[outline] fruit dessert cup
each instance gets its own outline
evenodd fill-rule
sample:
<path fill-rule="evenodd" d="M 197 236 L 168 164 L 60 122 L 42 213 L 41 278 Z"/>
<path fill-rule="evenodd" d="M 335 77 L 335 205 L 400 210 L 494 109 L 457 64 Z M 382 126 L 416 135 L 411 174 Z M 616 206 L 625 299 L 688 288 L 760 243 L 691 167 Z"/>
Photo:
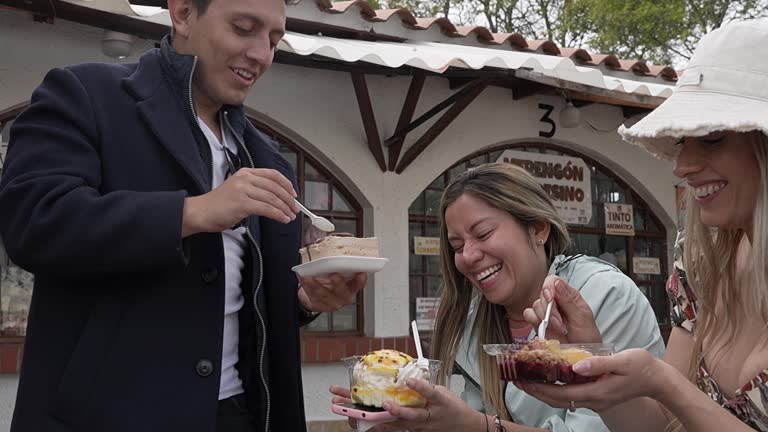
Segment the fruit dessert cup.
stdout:
<path fill-rule="evenodd" d="M 561 344 L 556 340 L 546 340 L 535 339 L 522 343 L 482 345 L 486 353 L 495 356 L 502 381 L 530 381 L 551 383 L 575 384 L 595 381 L 598 377 L 589 377 L 578 374 L 573 371 L 573 365 L 584 359 L 594 356 L 601 356 L 612 355 L 614 351 L 613 344 L 598 343 L 590 344 Z"/>
<path fill-rule="evenodd" d="M 342 359 L 348 369 L 350 381 L 351 397 L 354 403 L 361 406 L 381 408 L 384 402 L 389 401 L 402 406 L 419 407 L 426 405 L 426 401 L 420 394 L 409 388 L 406 384 L 406 380 L 411 378 L 424 380 L 432 384 L 436 383 L 442 363 L 436 360 L 428 360 L 428 366 L 419 366 L 415 359 L 409 355 L 395 350 L 377 350 L 362 356 L 353 356 Z"/>

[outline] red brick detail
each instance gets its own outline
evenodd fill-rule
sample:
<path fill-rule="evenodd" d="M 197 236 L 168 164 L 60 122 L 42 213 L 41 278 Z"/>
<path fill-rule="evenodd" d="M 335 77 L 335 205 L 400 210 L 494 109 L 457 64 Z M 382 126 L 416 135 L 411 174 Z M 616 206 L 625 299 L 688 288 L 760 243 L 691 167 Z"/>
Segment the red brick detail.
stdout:
<path fill-rule="evenodd" d="M 316 339 L 302 338 L 302 342 L 303 342 L 305 346 L 305 350 L 302 357 L 302 361 L 313 362 L 318 362 L 318 340 Z"/>
<path fill-rule="evenodd" d="M 0 344 L 0 374 L 12 374 L 19 373 L 23 348 L 23 343 L 15 342 L 13 343 L 4 343 Z"/>
<path fill-rule="evenodd" d="M 355 336 L 314 336 L 304 334 L 301 341 L 302 351 L 302 362 L 309 363 L 319 363 L 338 362 L 345 357 L 355 355 L 362 355 L 378 349 L 395 349 L 415 355 L 411 338 L 407 337 L 389 338 L 375 338 Z"/>

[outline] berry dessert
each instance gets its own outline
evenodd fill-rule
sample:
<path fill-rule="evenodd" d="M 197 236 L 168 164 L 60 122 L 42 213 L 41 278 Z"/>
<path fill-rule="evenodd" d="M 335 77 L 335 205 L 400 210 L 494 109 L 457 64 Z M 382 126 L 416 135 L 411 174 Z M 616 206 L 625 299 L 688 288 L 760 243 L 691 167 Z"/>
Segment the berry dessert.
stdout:
<path fill-rule="evenodd" d="M 534 339 L 523 343 L 504 345 L 483 345 L 484 350 L 488 353 L 495 356 L 499 367 L 501 379 L 505 381 L 533 381 L 551 383 L 575 384 L 595 381 L 597 377 L 587 377 L 573 372 L 572 366 L 583 359 L 598 355 L 609 355 L 614 353 L 612 344 L 561 344 L 556 340 L 548 340 Z"/>

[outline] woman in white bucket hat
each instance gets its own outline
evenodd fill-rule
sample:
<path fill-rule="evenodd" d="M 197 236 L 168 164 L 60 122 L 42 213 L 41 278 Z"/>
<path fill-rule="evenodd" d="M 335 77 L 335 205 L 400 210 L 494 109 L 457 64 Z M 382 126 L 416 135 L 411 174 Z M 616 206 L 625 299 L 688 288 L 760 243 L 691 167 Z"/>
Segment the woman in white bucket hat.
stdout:
<path fill-rule="evenodd" d="M 604 375 L 598 382 L 572 386 L 520 384 L 524 390 L 552 406 L 588 407 L 598 412 L 612 431 L 662 431 L 670 428 L 691 431 L 768 431 L 768 236 L 768 19 L 729 23 L 702 38 L 673 95 L 658 108 L 632 127 L 618 129 L 624 139 L 641 147 L 657 157 L 674 161 L 674 174 L 687 181 L 688 191 L 685 254 L 679 235 L 674 273 L 667 284 L 673 308 L 672 317 L 674 325 L 663 362 L 642 350 L 627 350 L 610 357 L 585 359 L 573 368 L 584 375 Z M 569 340 L 600 341 L 600 335 L 588 314 L 584 314 L 578 294 L 559 287 L 547 292 L 525 314 L 533 325 L 541 320 L 546 302 L 554 297 L 564 321 Z"/>

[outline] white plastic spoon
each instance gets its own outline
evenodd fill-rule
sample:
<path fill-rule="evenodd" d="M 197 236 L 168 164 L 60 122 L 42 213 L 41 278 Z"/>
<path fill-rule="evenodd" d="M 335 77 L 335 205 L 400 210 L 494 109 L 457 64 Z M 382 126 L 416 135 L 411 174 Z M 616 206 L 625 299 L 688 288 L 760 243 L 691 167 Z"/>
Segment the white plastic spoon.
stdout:
<path fill-rule="evenodd" d="M 547 306 L 544 319 L 543 319 L 538 328 L 538 335 L 539 339 L 545 339 L 545 334 L 552 309 L 553 301 L 550 301 Z"/>
<path fill-rule="evenodd" d="M 327 220 L 326 218 L 318 216 L 314 214 L 304 206 L 297 200 L 295 200 L 297 205 L 304 214 L 310 218 L 312 225 L 321 230 L 327 232 L 334 232 L 335 228 L 334 224 Z"/>
<path fill-rule="evenodd" d="M 423 355 L 419 334 L 416 321 L 413 320 L 411 325 L 415 342 L 416 349 L 418 358 L 416 363 L 418 367 L 429 368 L 429 361 Z"/>

